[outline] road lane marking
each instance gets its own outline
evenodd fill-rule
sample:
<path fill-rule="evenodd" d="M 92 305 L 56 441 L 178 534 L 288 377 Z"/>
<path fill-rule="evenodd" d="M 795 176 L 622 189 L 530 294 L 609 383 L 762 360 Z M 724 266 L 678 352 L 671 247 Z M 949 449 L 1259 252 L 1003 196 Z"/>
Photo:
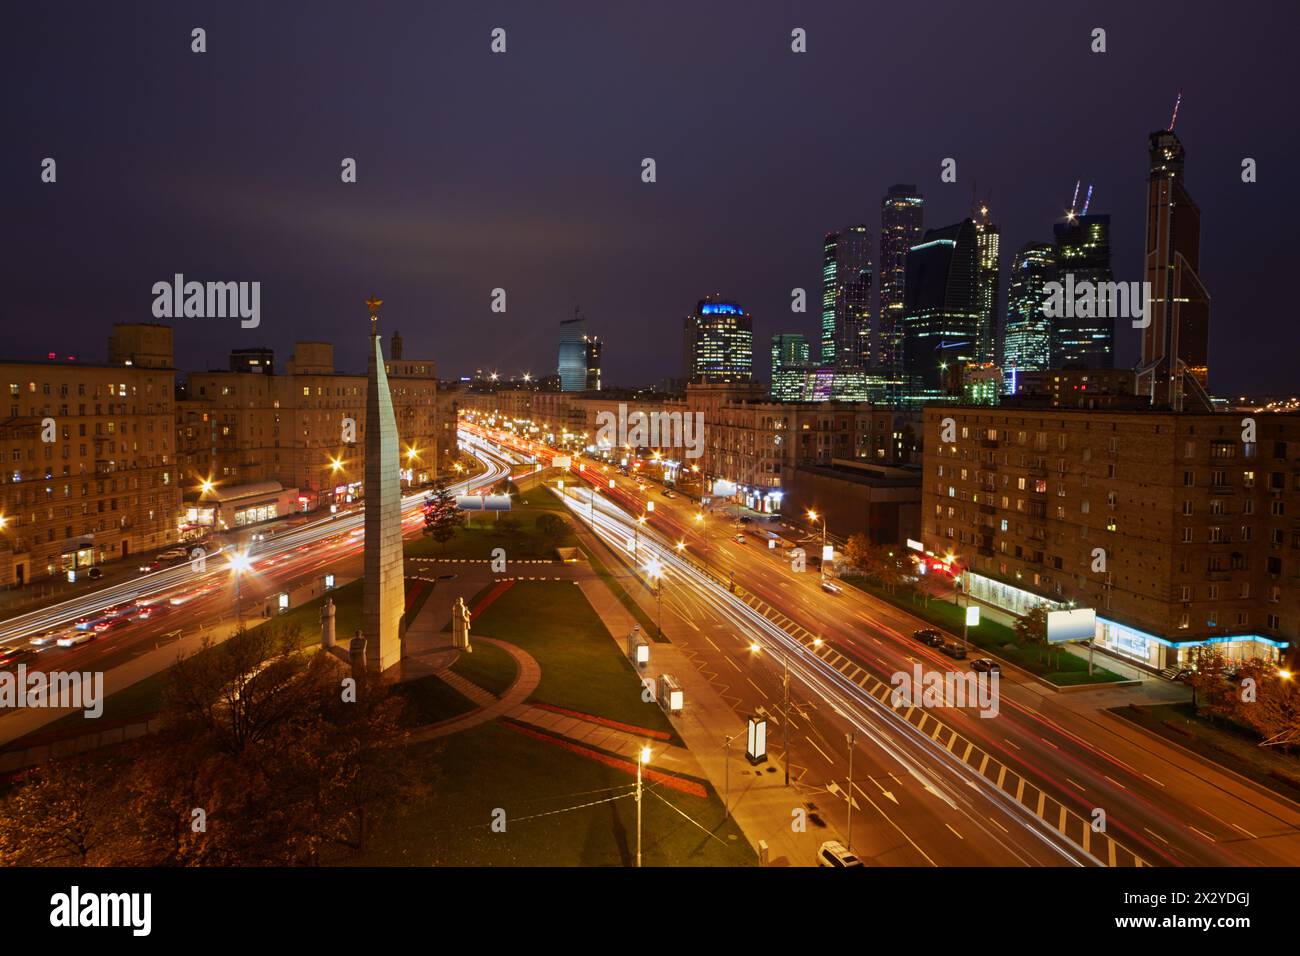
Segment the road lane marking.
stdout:
<path fill-rule="evenodd" d="M 1256 835 L 1252 833 L 1244 828 L 1234 823 L 1230 825 L 1245 834 L 1249 837 L 1253 839 L 1257 839 Z"/>
<path fill-rule="evenodd" d="M 1086 792 L 1086 787 L 1085 787 L 1067 776 L 1066 781 L 1077 788 L 1082 792 Z"/>
<path fill-rule="evenodd" d="M 1165 784 L 1153 777 L 1145 773 L 1142 774 L 1142 775 L 1163 788 L 1166 786 Z"/>
<path fill-rule="evenodd" d="M 811 737 L 805 735 L 805 740 L 812 746 L 826 759 L 828 763 L 834 766 L 834 760 L 821 749 Z"/>
<path fill-rule="evenodd" d="M 750 678 L 746 677 L 747 682 L 748 682 L 763 696 L 765 700 L 768 699 L 766 694 L 758 685 L 753 682 Z"/>
<path fill-rule="evenodd" d="M 1189 825 L 1189 828 L 1194 832 L 1201 836 L 1205 839 L 1212 843 L 1218 843 L 1213 837 L 1197 828 L 1194 826 Z"/>
<path fill-rule="evenodd" d="M 1146 827 L 1144 826 L 1143 828 L 1145 832 L 1158 839 L 1162 842 L 1168 845 L 1168 840 Z"/>
<path fill-rule="evenodd" d="M 964 840 L 964 837 L 954 828 L 949 824 L 945 823 L 945 826 L 955 835 L 960 839 Z"/>

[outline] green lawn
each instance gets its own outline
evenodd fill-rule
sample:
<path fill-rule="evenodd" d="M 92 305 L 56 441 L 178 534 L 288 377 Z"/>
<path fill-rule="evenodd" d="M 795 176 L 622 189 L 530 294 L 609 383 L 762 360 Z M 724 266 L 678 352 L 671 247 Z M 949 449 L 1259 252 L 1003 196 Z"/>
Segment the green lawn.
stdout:
<path fill-rule="evenodd" d="M 502 696 L 515 682 L 518 671 L 513 657 L 505 651 L 484 641 L 474 641 L 471 628 L 472 653 L 466 654 L 462 653 L 451 667 L 452 671 L 498 697 Z"/>
<path fill-rule="evenodd" d="M 970 629 L 968 638 L 971 644 L 989 651 L 1033 674 L 1059 686 L 1120 681 L 1124 678 L 1105 669 L 1099 656 L 1094 662 L 1094 673 L 1089 676 L 1087 661 L 1063 649 L 1047 651 L 1040 647 L 1022 644 L 1013 628 L 983 617 L 981 623 Z M 861 578 L 845 576 L 842 581 L 959 637 L 963 632 L 965 607 L 932 597 L 927 603 L 914 603 L 900 595 L 893 595 Z"/>
<path fill-rule="evenodd" d="M 1214 721 L 1197 713 L 1195 708 L 1189 703 L 1131 706 L 1113 708 L 1110 713 L 1136 724 L 1156 735 L 1171 741 L 1292 800 L 1300 800 L 1300 757 L 1285 754 L 1274 748 L 1261 748 L 1257 737 L 1252 733 L 1224 721 Z"/>
<path fill-rule="evenodd" d="M 418 679 L 397 684 L 394 689 L 407 701 L 407 721 L 412 727 L 435 723 L 464 714 L 476 709 L 476 705 L 433 674 Z"/>
<path fill-rule="evenodd" d="M 674 733 L 671 725 L 656 703 L 642 701 L 642 685 L 635 669 L 609 635 L 604 625 L 577 585 L 569 581 L 518 581 L 474 620 L 474 628 L 487 635 L 512 643 L 531 653 L 541 666 L 541 680 L 531 699 L 539 702 L 564 707 L 651 729 Z"/>
<path fill-rule="evenodd" d="M 413 747 L 430 788 L 430 795 L 408 807 L 402 816 L 385 820 L 364 853 L 333 860 L 341 865 L 482 866 L 632 866 L 636 858 L 636 804 L 632 798 L 635 776 L 494 723 Z M 724 821 L 721 801 L 706 783 L 707 800 L 659 786 L 643 797 L 642 850 L 644 866 L 750 866 L 757 860 L 732 819 Z M 489 825 L 497 808 L 505 812 L 506 832 L 494 832 Z"/>
<path fill-rule="evenodd" d="M 557 540 L 546 538 L 537 531 L 536 520 L 540 514 L 553 513 L 553 509 L 525 504 L 516 506 L 512 512 L 495 517 L 492 513 L 473 513 L 468 524 L 458 529 L 455 536 L 443 544 L 424 536 L 406 540 L 405 553 L 407 557 L 467 559 L 488 560 L 495 548 L 503 548 L 508 560 L 537 559 L 554 559 L 556 546 L 571 546 L 573 542 L 571 532 Z M 514 531 L 508 530 L 511 518 L 518 526 Z M 540 492 L 529 492 L 540 498 Z"/>

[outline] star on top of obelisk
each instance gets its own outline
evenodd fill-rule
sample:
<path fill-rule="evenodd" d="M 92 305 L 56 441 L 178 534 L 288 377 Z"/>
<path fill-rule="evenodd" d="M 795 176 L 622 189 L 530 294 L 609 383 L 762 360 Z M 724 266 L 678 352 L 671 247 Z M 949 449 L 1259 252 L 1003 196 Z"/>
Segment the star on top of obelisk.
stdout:
<path fill-rule="evenodd" d="M 371 336 L 378 336 L 377 326 L 378 316 L 378 309 L 383 304 L 383 300 L 372 295 L 365 303 L 368 307 L 371 324 Z"/>

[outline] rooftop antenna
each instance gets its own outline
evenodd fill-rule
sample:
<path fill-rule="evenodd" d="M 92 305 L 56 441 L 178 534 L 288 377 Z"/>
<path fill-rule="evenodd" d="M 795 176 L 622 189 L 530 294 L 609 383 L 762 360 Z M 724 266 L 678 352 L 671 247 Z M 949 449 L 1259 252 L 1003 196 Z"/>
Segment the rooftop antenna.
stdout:
<path fill-rule="evenodd" d="M 1181 90 L 1179 90 L 1177 95 L 1176 100 L 1168 129 L 1169 132 L 1173 132 L 1176 122 L 1181 102 Z"/>
<path fill-rule="evenodd" d="M 1090 183 L 1087 192 L 1084 204 L 1082 208 L 1081 215 L 1086 217 L 1093 192 L 1093 184 Z"/>

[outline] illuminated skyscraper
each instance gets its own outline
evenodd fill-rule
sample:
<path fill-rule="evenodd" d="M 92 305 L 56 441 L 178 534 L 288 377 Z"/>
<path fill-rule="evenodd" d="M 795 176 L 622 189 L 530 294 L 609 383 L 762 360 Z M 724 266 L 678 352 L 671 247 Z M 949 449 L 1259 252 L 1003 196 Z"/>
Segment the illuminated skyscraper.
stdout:
<path fill-rule="evenodd" d="M 987 205 L 979 209 L 979 219 L 975 221 L 976 242 L 979 270 L 978 300 L 981 316 L 977 339 L 977 361 L 982 364 L 992 363 L 997 355 L 998 311 L 1000 284 L 1000 229 L 989 220 Z"/>
<path fill-rule="evenodd" d="M 907 255 L 904 307 L 904 346 L 903 365 L 906 381 L 906 397 L 913 402 L 942 398 L 961 393 L 960 370 L 968 363 L 976 362 L 983 311 L 980 296 L 980 270 L 976 222 L 968 218 L 955 225 L 926 231 L 922 242 L 912 247 Z"/>
<path fill-rule="evenodd" d="M 1054 245 L 1030 242 L 1023 245 L 1014 258 L 1009 278 L 1008 298 L 1001 367 L 1009 378 L 1019 371 L 1051 368 L 1052 320 L 1043 312 L 1047 295 L 1043 286 L 1055 280 L 1056 264 Z"/>
<path fill-rule="evenodd" d="M 1138 387 L 1155 405 L 1168 405 L 1177 410 L 1208 410 L 1208 331 L 1210 307 L 1209 295 L 1199 277 L 1200 211 L 1184 186 L 1184 148 L 1172 128 L 1152 133 L 1149 138 L 1150 168 L 1148 194 L 1145 275 L 1151 291 L 1149 325 L 1144 329 Z"/>
<path fill-rule="evenodd" d="M 561 392 L 581 392 L 587 389 L 587 337 L 585 333 L 586 321 L 575 308 L 574 318 L 560 321 L 561 328 L 558 364 L 558 372 L 561 384 Z"/>
<path fill-rule="evenodd" d="M 1086 297 L 1052 319 L 1052 368 L 1108 369 L 1113 367 L 1114 316 L 1112 304 L 1099 291 L 1093 298 Z M 1071 276 L 1075 290 L 1084 282 L 1090 283 L 1094 290 L 1113 281 L 1109 240 L 1110 219 L 1108 215 L 1075 215 L 1071 213 L 1070 217 L 1054 226 L 1057 276 L 1055 280 L 1065 286 Z M 1092 315 L 1079 315 L 1081 311 Z"/>
<path fill-rule="evenodd" d="M 923 229 L 924 200 L 914 185 L 892 185 L 881 203 L 880 258 L 880 296 L 879 323 L 875 349 L 877 365 L 892 379 L 901 378 L 903 345 L 903 320 L 906 260 L 909 249 L 920 242 Z"/>
<path fill-rule="evenodd" d="M 771 336 L 771 393 L 773 398 L 779 401 L 803 401 L 807 376 L 814 368 L 811 362 L 810 347 L 804 335 L 799 333 L 782 333 Z"/>
<path fill-rule="evenodd" d="M 825 365 L 859 368 L 868 364 L 870 346 L 870 315 L 873 274 L 870 236 L 866 225 L 856 225 L 825 235 L 823 251 L 823 297 L 821 347 L 820 362 Z"/>
<path fill-rule="evenodd" d="M 718 295 L 711 295 L 699 302 L 696 312 L 686 317 L 684 325 L 684 369 L 688 383 L 711 382 L 747 382 L 752 380 L 753 350 L 752 316 L 737 303 L 721 299 Z"/>
<path fill-rule="evenodd" d="M 598 336 L 592 334 L 584 335 L 585 351 L 585 379 L 586 391 L 592 392 L 602 390 L 601 367 L 601 360 L 602 344 Z"/>

